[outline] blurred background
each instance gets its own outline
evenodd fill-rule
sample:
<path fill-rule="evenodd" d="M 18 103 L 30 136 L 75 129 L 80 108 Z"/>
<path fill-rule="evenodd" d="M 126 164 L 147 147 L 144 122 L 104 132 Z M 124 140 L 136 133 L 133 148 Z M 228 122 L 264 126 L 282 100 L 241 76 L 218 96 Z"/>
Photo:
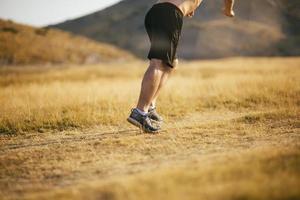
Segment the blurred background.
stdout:
<path fill-rule="evenodd" d="M 121 200 L 125 199 L 140 200 L 167 199 L 212 200 L 300 200 L 300 103 L 300 0 L 236 0 L 236 18 L 228 18 L 222 15 L 223 0 L 205 0 L 192 19 L 186 19 L 179 47 L 180 64 L 158 99 L 157 110 L 163 117 L 165 122 L 160 133 L 155 135 L 144 134 L 126 121 L 131 109 L 135 106 L 140 90 L 141 78 L 149 64 L 146 58 L 150 43 L 144 27 L 144 16 L 155 0 L 0 0 L 0 199 L 70 199 Z"/>
<path fill-rule="evenodd" d="M 133 57 L 145 59 L 149 48 L 149 42 L 143 25 L 145 13 L 157 0 L 129 0 L 91 1 L 84 3 L 77 1 L 43 1 L 33 0 L 20 2 L 16 0 L 0 0 L 0 16 L 4 19 L 0 21 L 0 65 L 44 63 L 75 63 L 79 64 L 90 63 L 96 63 L 113 59 L 129 59 Z M 223 16 L 221 11 L 223 4 L 222 0 L 203 1 L 202 6 L 198 9 L 194 18 L 185 20 L 181 43 L 179 49 L 179 57 L 189 60 L 194 59 L 210 59 L 237 56 L 295 56 L 300 55 L 300 1 L 296 0 L 237 0 L 235 8 L 237 18 L 229 19 Z"/>

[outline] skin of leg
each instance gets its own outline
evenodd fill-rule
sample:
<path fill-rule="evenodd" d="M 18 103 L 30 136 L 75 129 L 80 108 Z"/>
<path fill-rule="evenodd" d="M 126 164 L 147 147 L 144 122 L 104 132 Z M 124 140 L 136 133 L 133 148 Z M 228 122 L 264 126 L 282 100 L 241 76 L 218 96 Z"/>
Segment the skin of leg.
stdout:
<path fill-rule="evenodd" d="M 144 75 L 142 82 L 140 95 L 139 98 L 137 108 L 145 112 L 148 112 L 149 107 L 157 90 L 158 90 L 160 84 L 161 78 L 163 74 L 166 69 L 161 60 L 155 59 L 150 59 L 150 64 Z"/>
<path fill-rule="evenodd" d="M 158 97 L 161 90 L 166 84 L 167 80 L 168 80 L 170 75 L 175 71 L 178 65 L 178 59 L 175 59 L 173 63 L 173 68 L 171 68 L 168 66 L 163 66 L 167 69 L 163 72 L 163 74 L 160 80 L 159 86 L 154 96 L 150 105 L 154 107 L 156 107 L 156 102 Z"/>

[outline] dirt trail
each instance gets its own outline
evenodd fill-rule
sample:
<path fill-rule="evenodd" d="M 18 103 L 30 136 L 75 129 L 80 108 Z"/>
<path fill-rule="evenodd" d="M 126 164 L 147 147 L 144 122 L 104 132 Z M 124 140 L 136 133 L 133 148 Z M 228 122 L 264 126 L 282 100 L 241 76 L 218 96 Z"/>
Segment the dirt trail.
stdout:
<path fill-rule="evenodd" d="M 84 131 L 83 133 L 71 136 L 67 136 L 69 132 L 64 132 L 61 135 L 60 133 L 55 136 L 56 139 L 47 138 L 39 137 L 42 133 L 31 134 L 29 138 L 26 136 L 20 140 L 20 136 L 17 140 L 11 140 L 14 142 L 10 142 L 4 138 L 1 139 L 2 142 L 0 151 L 3 151 L 26 148 L 35 147 L 39 147 L 56 144 L 62 144 L 78 142 L 99 140 L 103 140 L 109 138 L 122 138 L 130 136 L 134 136 L 140 134 L 144 134 L 136 128 L 128 127 L 128 125 L 120 125 L 120 126 L 112 128 L 109 130 L 103 130 L 100 132 L 96 128 Z M 180 129 L 190 129 L 197 125 L 209 123 L 226 121 L 235 119 L 241 117 L 247 113 L 242 113 L 228 112 L 220 114 L 221 113 L 209 113 L 195 114 L 195 113 L 186 116 L 182 119 L 167 124 L 164 128 L 159 134 L 162 134 L 168 131 L 168 132 Z M 39 140 L 36 143 L 35 140 Z M 53 137 L 53 135 L 50 136 Z"/>
<path fill-rule="evenodd" d="M 249 123 L 245 123 L 242 119 L 250 115 L 260 116 L 266 113 L 265 111 L 247 112 L 215 112 L 195 113 L 174 122 L 168 122 L 161 134 L 155 135 L 140 134 L 139 130 L 134 128 L 129 125 L 125 125 L 100 131 L 96 129 L 81 131 L 67 131 L 59 133 L 40 133 L 10 137 L 1 136 L 0 147 L 0 185 L 2 197 L 19 198 L 26 194 L 43 192 L 57 188 L 71 187 L 95 180 L 107 181 L 125 176 L 133 176 L 140 173 L 145 173 L 182 165 L 188 162 L 199 159 L 211 160 L 232 153 L 237 154 L 260 147 L 271 147 L 280 148 L 286 144 L 300 146 L 300 129 L 297 125 L 300 117 L 294 116 L 290 119 L 279 119 L 274 121 L 260 120 Z M 268 111 L 269 115 L 280 111 Z"/>

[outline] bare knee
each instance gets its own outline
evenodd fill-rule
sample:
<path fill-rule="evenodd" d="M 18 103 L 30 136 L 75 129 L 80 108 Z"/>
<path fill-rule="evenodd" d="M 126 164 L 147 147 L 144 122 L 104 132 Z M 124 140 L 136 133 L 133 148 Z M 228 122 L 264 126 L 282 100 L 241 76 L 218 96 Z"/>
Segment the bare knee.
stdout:
<path fill-rule="evenodd" d="M 150 62 L 150 67 L 153 67 L 161 71 L 170 73 L 175 69 L 175 65 L 173 68 L 168 65 L 161 60 L 157 59 L 151 59 Z M 176 65 L 177 67 L 177 64 Z"/>
<path fill-rule="evenodd" d="M 172 64 L 172 67 L 165 63 L 162 63 L 164 68 L 165 72 L 170 73 L 174 73 L 176 71 L 178 64 L 178 59 L 175 59 Z"/>
<path fill-rule="evenodd" d="M 165 72 L 169 73 L 173 73 L 177 68 L 178 64 L 178 59 L 174 59 L 173 64 L 172 62 L 172 66 L 170 66 L 167 64 L 162 62 L 162 66 Z"/>

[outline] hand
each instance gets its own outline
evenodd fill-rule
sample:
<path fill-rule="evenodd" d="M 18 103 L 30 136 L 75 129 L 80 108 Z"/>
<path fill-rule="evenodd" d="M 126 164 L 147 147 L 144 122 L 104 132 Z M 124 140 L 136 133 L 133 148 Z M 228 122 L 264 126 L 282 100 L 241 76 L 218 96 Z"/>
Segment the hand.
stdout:
<path fill-rule="evenodd" d="M 225 9 L 224 7 L 223 12 L 223 14 L 226 16 L 230 17 L 234 17 L 235 15 L 234 11 L 231 9 Z"/>
<path fill-rule="evenodd" d="M 188 18 L 192 18 L 194 16 L 195 12 L 196 11 L 193 11 L 191 12 L 186 15 Z"/>

